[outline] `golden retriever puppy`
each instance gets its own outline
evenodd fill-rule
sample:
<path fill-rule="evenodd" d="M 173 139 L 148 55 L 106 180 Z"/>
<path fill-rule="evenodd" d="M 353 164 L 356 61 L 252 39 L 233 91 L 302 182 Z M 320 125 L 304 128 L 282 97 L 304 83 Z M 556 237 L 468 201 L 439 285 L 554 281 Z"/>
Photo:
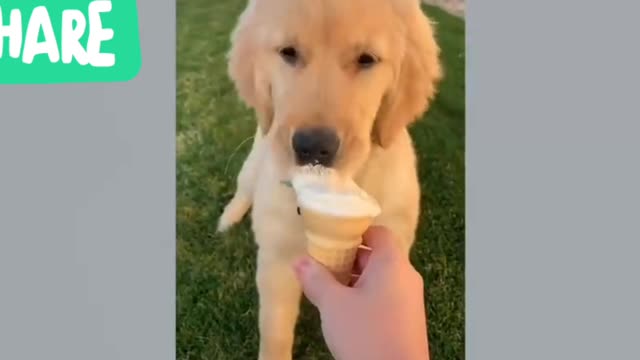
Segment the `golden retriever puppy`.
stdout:
<path fill-rule="evenodd" d="M 260 341 L 259 360 L 290 360 L 301 291 L 291 267 L 292 261 L 305 251 L 305 238 L 292 189 L 282 184 L 296 167 L 312 163 L 334 168 L 342 174 L 351 177 L 380 203 L 382 212 L 374 223 L 390 228 L 397 237 L 398 244 L 408 253 L 414 241 L 420 207 L 420 194 L 414 150 L 407 127 L 425 112 L 441 78 L 440 51 L 435 41 L 431 24 L 420 8 L 420 0 L 250 0 L 232 34 L 229 58 L 229 74 L 242 100 L 256 112 L 258 124 L 252 149 L 238 176 L 236 193 L 220 218 L 218 229 L 222 231 L 239 221 L 251 207 L 252 227 L 258 247 L 257 284 L 260 299 L 259 320 Z"/>

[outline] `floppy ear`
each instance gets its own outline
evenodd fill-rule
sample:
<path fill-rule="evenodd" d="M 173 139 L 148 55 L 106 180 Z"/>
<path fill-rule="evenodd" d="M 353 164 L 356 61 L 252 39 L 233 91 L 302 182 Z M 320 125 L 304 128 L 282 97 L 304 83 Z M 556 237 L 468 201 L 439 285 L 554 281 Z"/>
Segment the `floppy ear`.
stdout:
<path fill-rule="evenodd" d="M 260 71 L 260 44 L 261 40 L 256 1 L 251 1 L 241 15 L 236 26 L 231 35 L 231 47 L 228 57 L 228 73 L 234 85 L 239 96 L 244 103 L 255 110 L 259 125 L 263 134 L 267 133 L 272 123 L 273 113 L 270 90 L 270 83 L 264 73 Z"/>
<path fill-rule="evenodd" d="M 440 50 L 435 40 L 431 23 L 417 3 L 414 10 L 408 12 L 406 22 L 406 44 L 403 58 L 396 76 L 394 84 L 385 97 L 379 110 L 374 127 L 374 141 L 383 147 L 388 147 L 400 131 L 412 123 L 427 110 L 428 105 L 435 95 L 437 86 L 442 77 L 442 72 L 439 58 Z"/>

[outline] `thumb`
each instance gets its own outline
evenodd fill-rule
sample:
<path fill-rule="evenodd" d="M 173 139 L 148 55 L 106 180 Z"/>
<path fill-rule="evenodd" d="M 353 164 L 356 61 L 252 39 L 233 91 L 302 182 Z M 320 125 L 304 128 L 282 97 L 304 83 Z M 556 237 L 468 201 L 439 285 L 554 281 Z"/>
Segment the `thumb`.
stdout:
<path fill-rule="evenodd" d="M 309 256 L 306 255 L 295 261 L 294 266 L 295 273 L 303 289 L 305 296 L 318 308 L 323 307 L 327 299 L 334 298 L 336 294 L 344 290 L 344 286 L 336 280 L 334 276 L 321 264 Z"/>

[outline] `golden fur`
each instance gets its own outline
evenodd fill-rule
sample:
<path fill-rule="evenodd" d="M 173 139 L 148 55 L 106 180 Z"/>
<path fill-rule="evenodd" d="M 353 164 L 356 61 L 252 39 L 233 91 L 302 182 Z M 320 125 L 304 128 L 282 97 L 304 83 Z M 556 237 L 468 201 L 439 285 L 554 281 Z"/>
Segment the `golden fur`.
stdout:
<path fill-rule="evenodd" d="M 248 210 L 252 208 L 252 226 L 258 248 L 257 284 L 260 298 L 260 360 L 290 360 L 301 290 L 291 268 L 292 259 L 304 252 L 305 239 L 292 190 L 282 185 L 296 165 L 290 139 L 295 130 L 309 125 L 330 127 L 336 131 L 341 142 L 334 167 L 342 174 L 354 178 L 356 182 L 379 201 L 383 211 L 374 223 L 392 229 L 407 254 L 414 241 L 420 206 L 420 194 L 414 149 L 406 127 L 425 112 L 441 77 L 439 52 L 430 22 L 424 15 L 417 0 L 250 0 L 232 35 L 232 46 L 229 56 L 229 74 L 242 100 L 256 111 L 258 122 L 253 147 L 238 176 L 236 193 L 220 218 L 219 229 L 223 231 L 241 219 Z M 300 61 L 294 65 L 283 60 L 279 50 L 289 46 L 297 48 Z M 379 61 L 368 69 L 357 67 L 357 58 L 364 53 L 373 54 Z"/>

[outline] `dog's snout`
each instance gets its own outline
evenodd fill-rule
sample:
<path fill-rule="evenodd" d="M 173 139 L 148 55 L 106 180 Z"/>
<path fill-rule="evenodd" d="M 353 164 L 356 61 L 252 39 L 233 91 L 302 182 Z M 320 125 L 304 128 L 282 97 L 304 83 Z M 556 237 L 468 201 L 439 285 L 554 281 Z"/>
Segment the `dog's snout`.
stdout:
<path fill-rule="evenodd" d="M 295 153 L 298 165 L 317 164 L 329 167 L 333 164 L 340 144 L 340 141 L 335 131 L 329 128 L 323 127 L 300 129 L 295 132 L 292 138 L 292 147 Z"/>

